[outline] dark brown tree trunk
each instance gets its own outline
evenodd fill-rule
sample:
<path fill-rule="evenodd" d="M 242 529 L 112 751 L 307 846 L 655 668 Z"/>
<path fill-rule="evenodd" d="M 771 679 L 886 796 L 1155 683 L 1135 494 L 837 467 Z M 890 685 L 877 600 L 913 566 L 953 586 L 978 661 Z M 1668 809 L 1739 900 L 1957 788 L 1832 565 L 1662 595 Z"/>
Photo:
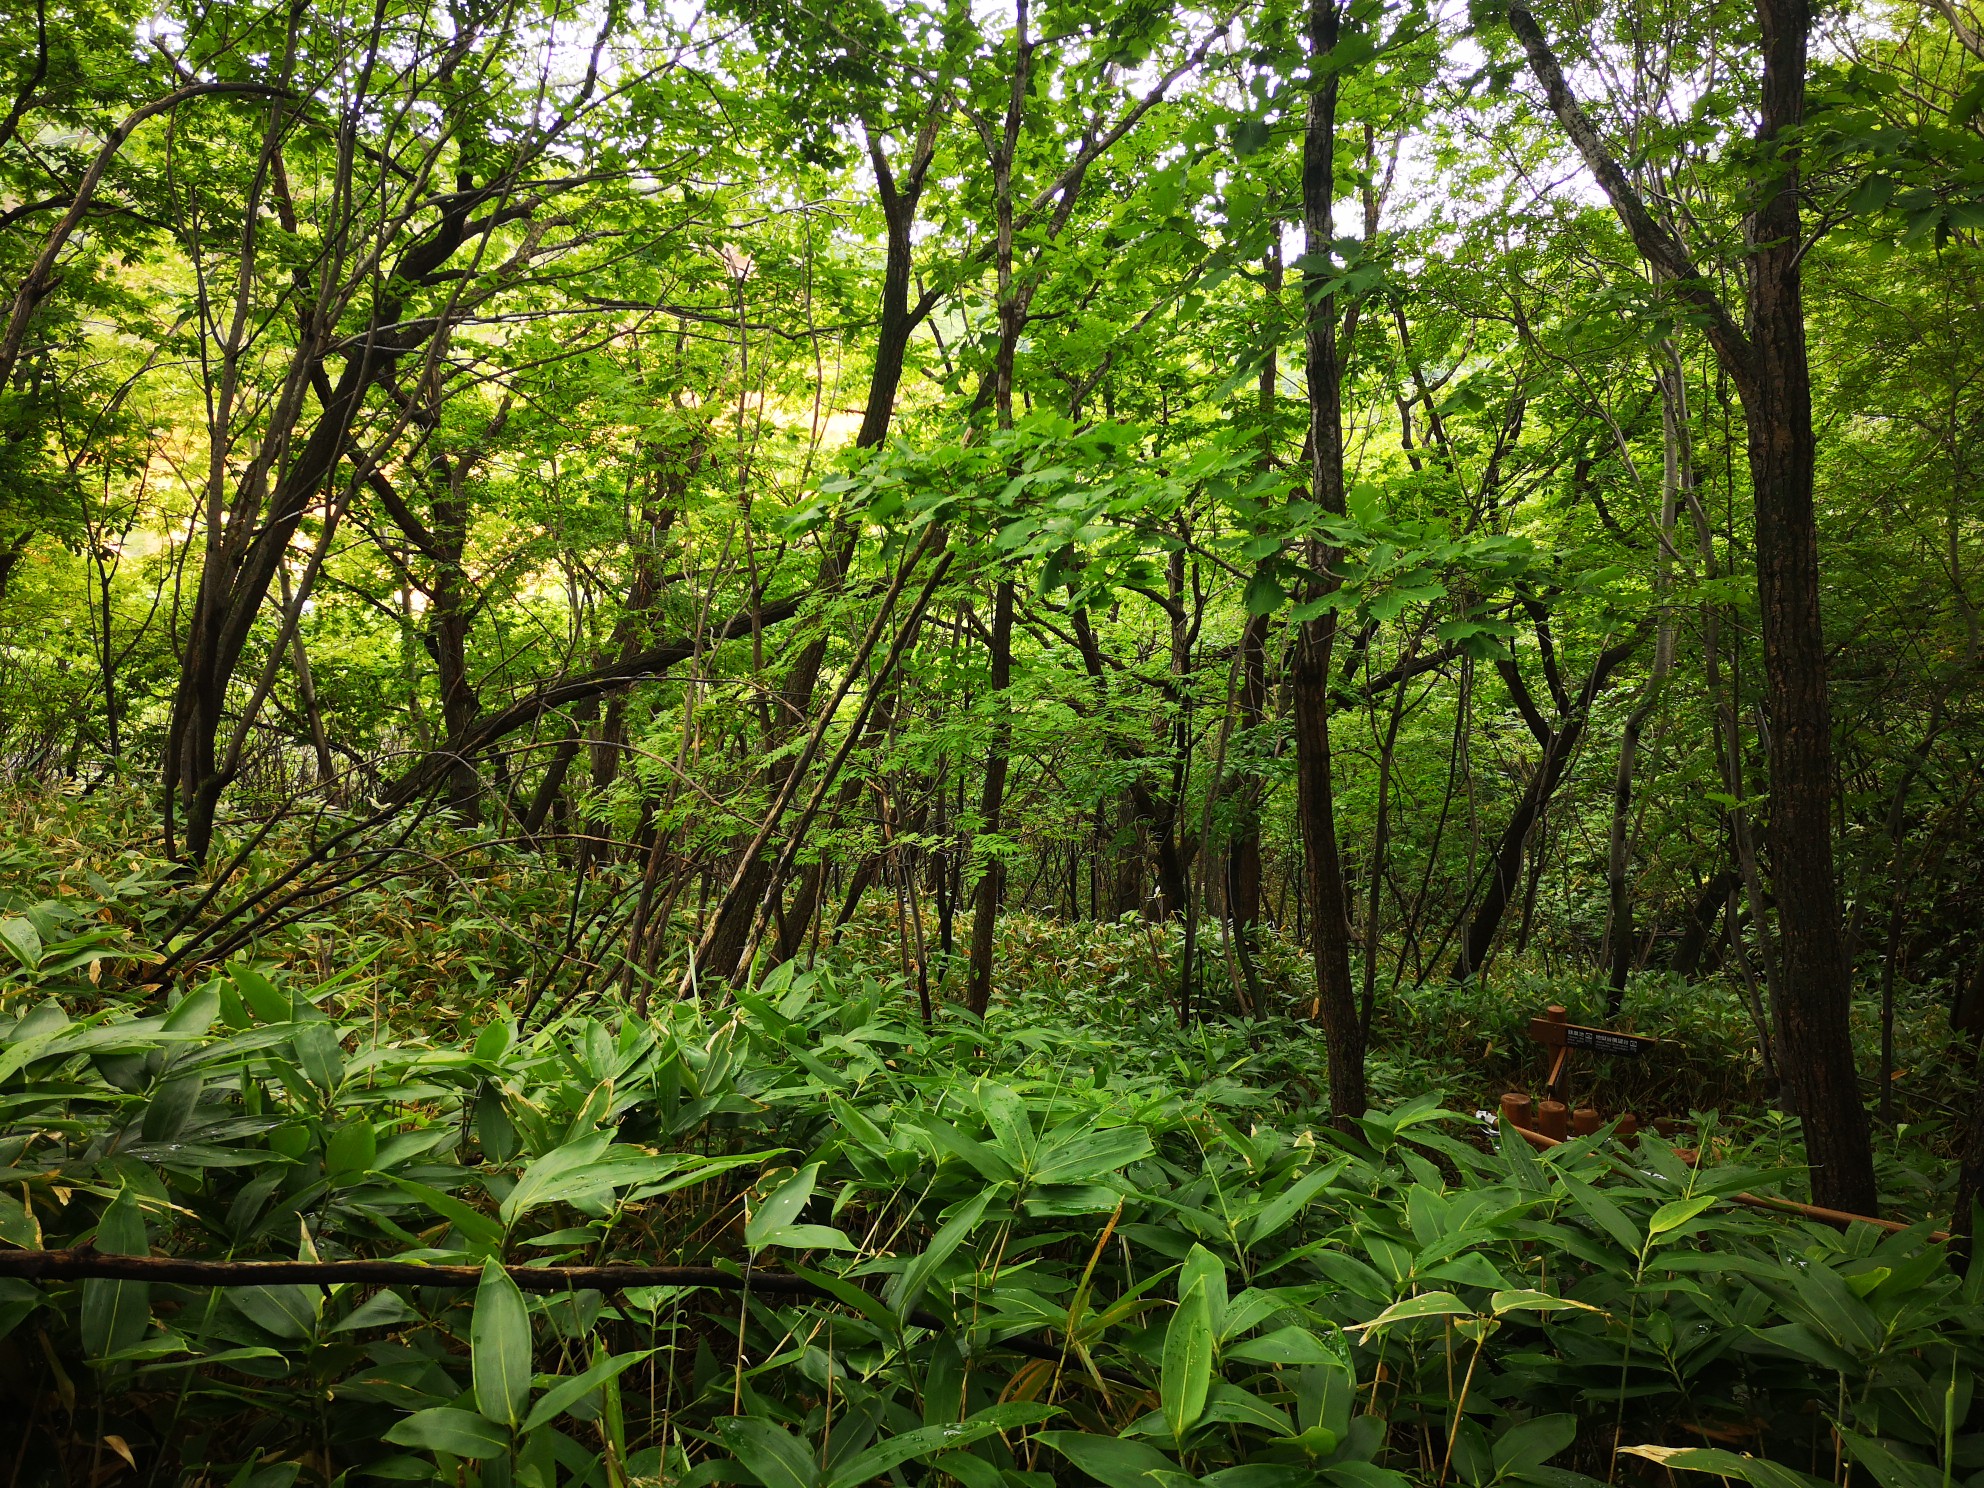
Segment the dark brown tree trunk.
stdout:
<path fill-rule="evenodd" d="M 183 813 L 183 837 L 176 848 L 188 863 L 203 863 L 211 846 L 216 809 L 228 781 L 222 770 L 218 742 L 226 707 L 226 694 L 250 634 L 308 504 L 340 459 L 367 385 L 376 370 L 359 357 L 351 363 L 296 459 L 280 478 L 266 508 L 249 498 L 240 499 L 220 530 L 211 532 L 193 603 L 167 735 L 164 770 L 169 812 L 174 803 Z"/>
<path fill-rule="evenodd" d="M 1031 294 L 1017 282 L 1014 271 L 1015 213 L 1013 172 L 1036 42 L 1029 35 L 1029 0 L 1015 0 L 1014 59 L 1001 135 L 988 151 L 994 179 L 995 249 L 998 335 L 989 385 L 1000 430 L 1013 428 L 1016 356 Z M 1001 831 L 1009 766 L 1010 722 L 1007 712 L 1011 670 L 1011 639 L 1015 585 L 1010 576 L 997 580 L 989 648 L 989 682 L 993 715 L 980 796 L 980 834 L 995 836 Z M 989 1007 L 994 971 L 994 938 L 1005 887 L 1006 867 L 1002 853 L 983 854 L 975 897 L 967 983 L 967 1007 L 982 1018 Z"/>
<path fill-rule="evenodd" d="M 588 699 L 573 710 L 573 722 L 567 735 L 553 746 L 545 766 L 545 772 L 527 808 L 521 824 L 522 834 L 535 838 L 542 832 L 553 811 L 554 802 L 560 799 L 569 770 L 583 743 L 586 726 L 598 715 L 597 699 Z"/>
<path fill-rule="evenodd" d="M 1644 630 L 1600 654 L 1585 682 L 1552 728 L 1543 723 L 1512 661 L 1503 663 L 1502 670 L 1543 746 L 1543 755 L 1523 796 L 1494 848 L 1482 897 L 1475 909 L 1450 975 L 1459 982 L 1479 972 L 1488 958 L 1505 912 L 1521 878 L 1525 851 L 1532 833 L 1538 829 L 1550 801 L 1567 772 L 1589 717 L 1592 702 L 1644 638 Z"/>
<path fill-rule="evenodd" d="M 1770 719 L 1770 849 L 1786 995 L 1776 1013 L 1785 1074 L 1803 1125 L 1816 1203 L 1855 1212 L 1874 1213 L 1878 1195 L 1850 1028 L 1850 974 L 1842 940 L 1832 841 L 1832 733 L 1813 493 L 1815 454 L 1800 267 L 1803 250 L 1796 132 L 1802 125 L 1810 15 L 1804 0 L 1759 0 L 1764 60 L 1759 138 L 1777 154 L 1777 176 L 1753 222 L 1748 322 L 1757 361 L 1744 398 L 1755 508 L 1757 571 Z"/>
<path fill-rule="evenodd" d="M 317 326 L 295 353 L 272 417 L 284 431 L 300 425 L 306 396 L 313 389 L 320 404 L 319 417 L 292 457 L 273 469 L 258 455 L 224 501 L 219 481 L 232 478 L 217 468 L 209 495 L 205 554 L 186 634 L 167 736 L 163 773 L 168 847 L 196 865 L 209 853 L 217 804 L 235 766 L 217 748 L 229 688 L 247 641 L 303 516 L 344 458 L 369 392 L 443 329 L 440 318 L 408 319 L 403 296 L 389 292 L 372 305 L 365 333 L 339 347 L 345 361 L 334 384 L 322 361 L 336 331 L 336 315 Z M 496 183 L 455 195 L 435 227 L 396 256 L 384 281 L 401 286 L 429 283 L 463 245 L 529 213 L 496 204 L 508 187 Z M 183 841 L 175 844 L 171 816 L 175 803 L 185 812 Z M 262 448 L 275 453 L 291 447 L 268 432 Z"/>
<path fill-rule="evenodd" d="M 1758 592 L 1769 708 L 1769 842 L 1783 962 L 1777 1021 L 1783 1075 L 1803 1125 L 1815 1201 L 1831 1208 L 1872 1213 L 1878 1199 L 1867 1114 L 1860 1093 L 1850 1026 L 1850 973 L 1843 943 L 1832 843 L 1832 743 L 1813 493 L 1815 453 L 1801 279 L 1804 242 L 1799 136 L 1804 114 L 1811 10 L 1807 0 L 1757 0 L 1762 62 L 1756 128 L 1757 205 L 1750 218 L 1745 315 L 1739 325 L 1675 232 L 1655 219 L 1579 105 L 1533 15 L 1523 5 L 1510 3 L 1507 14 L 1556 115 L 1645 257 L 1685 304 L 1702 316 L 1708 339 L 1743 401 L 1754 508 Z"/>
<path fill-rule="evenodd" d="M 1363 1031 L 1350 964 L 1350 907 L 1334 814 L 1330 721 L 1331 663 L 1337 624 L 1334 610 L 1299 626 L 1291 672 L 1291 708 L 1297 755 L 1298 812 L 1305 854 L 1310 906 L 1310 947 L 1317 987 L 1313 1012 L 1322 1024 L 1327 1045 L 1331 1112 L 1340 1122 L 1361 1116 L 1367 1107 Z M 1311 496 L 1325 511 L 1340 515 L 1346 510 L 1341 421 L 1341 383 L 1335 298 L 1321 288 L 1332 277 L 1338 73 L 1330 70 L 1310 93 L 1305 126 L 1302 184 L 1305 255 L 1306 380 L 1310 404 Z M 1311 68 L 1319 72 L 1338 39 L 1342 15 L 1335 0 L 1312 0 L 1308 39 Z M 1312 540 L 1308 565 L 1326 576 L 1338 554 Z"/>
<path fill-rule="evenodd" d="M 1718 920 L 1730 893 L 1740 887 L 1740 876 L 1732 869 L 1726 867 L 1716 871 L 1703 886 L 1692 906 L 1680 940 L 1668 963 L 1668 970 L 1691 981 L 1700 972 Z"/>
<path fill-rule="evenodd" d="M 1015 583 L 1007 578 L 997 583 L 990 637 L 990 685 L 995 713 L 979 803 L 980 835 L 995 836 L 1002 830 L 1005 792 L 1009 763 L 1010 725 L 1003 712 L 1011 675 L 1011 640 Z M 1005 887 L 1006 867 L 1004 856 L 996 851 L 985 854 L 975 895 L 966 1004 L 975 1015 L 982 1017 L 989 1007 L 994 972 L 994 938 Z"/>

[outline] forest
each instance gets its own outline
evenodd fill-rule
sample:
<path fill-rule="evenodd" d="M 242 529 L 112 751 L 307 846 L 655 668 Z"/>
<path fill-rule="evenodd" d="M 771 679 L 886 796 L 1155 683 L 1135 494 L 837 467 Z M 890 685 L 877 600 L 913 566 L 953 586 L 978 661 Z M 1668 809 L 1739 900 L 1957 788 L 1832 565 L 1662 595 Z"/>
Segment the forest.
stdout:
<path fill-rule="evenodd" d="M 704 0 L 0 0 L 0 1488 L 1716 1488 L 1984 1488 L 1984 690 L 1984 9 L 1977 0 Z"/>

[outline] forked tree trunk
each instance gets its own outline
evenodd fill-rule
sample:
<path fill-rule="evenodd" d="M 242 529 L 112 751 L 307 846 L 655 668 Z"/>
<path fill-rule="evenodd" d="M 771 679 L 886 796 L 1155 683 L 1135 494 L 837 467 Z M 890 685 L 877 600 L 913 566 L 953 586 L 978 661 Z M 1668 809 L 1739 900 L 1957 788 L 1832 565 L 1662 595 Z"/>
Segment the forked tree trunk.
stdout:
<path fill-rule="evenodd" d="M 914 280 L 913 243 L 916 215 L 944 113 L 934 101 L 914 144 L 910 162 L 899 179 L 875 137 L 868 144 L 887 236 L 875 355 L 862 422 L 854 443 L 857 449 L 877 449 L 886 441 L 911 337 L 934 303 L 933 295 L 910 300 Z M 716 928 L 701 939 L 708 963 L 699 967 L 699 977 L 731 980 L 745 969 L 738 964 L 752 935 L 754 913 L 768 891 L 782 893 L 784 885 L 774 885 L 771 859 L 762 857 L 749 864 L 719 905 Z M 786 733 L 809 716 L 830 638 L 823 626 L 800 647 L 780 687 L 777 729 Z M 854 554 L 853 533 L 838 530 L 828 541 L 821 559 L 815 590 L 829 594 L 843 585 Z M 790 761 L 780 760 L 767 770 L 767 788 L 775 795 L 783 788 Z"/>

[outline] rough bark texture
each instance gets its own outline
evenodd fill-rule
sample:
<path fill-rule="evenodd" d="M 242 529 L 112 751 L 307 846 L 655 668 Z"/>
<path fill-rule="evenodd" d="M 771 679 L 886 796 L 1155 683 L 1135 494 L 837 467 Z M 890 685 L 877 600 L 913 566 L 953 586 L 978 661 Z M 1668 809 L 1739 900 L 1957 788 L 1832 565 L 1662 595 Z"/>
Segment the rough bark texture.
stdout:
<path fill-rule="evenodd" d="M 1331 661 L 1337 626 L 1334 610 L 1299 626 L 1291 675 L 1291 707 L 1297 753 L 1298 811 L 1305 851 L 1310 917 L 1310 946 L 1317 986 L 1314 1010 L 1324 1029 L 1328 1053 L 1331 1112 L 1340 1121 L 1361 1116 L 1367 1107 L 1363 1030 L 1350 963 L 1350 906 L 1334 816 L 1330 723 Z M 1325 511 L 1340 514 L 1346 510 L 1335 297 L 1319 292 L 1331 273 L 1338 75 L 1332 71 L 1310 94 L 1305 130 L 1302 187 L 1305 244 L 1306 374 L 1310 403 L 1311 493 Z M 1309 20 L 1309 58 L 1314 71 L 1337 43 L 1341 19 L 1335 0 L 1314 0 Z M 1309 566 L 1325 574 L 1337 555 L 1313 542 Z"/>
<path fill-rule="evenodd" d="M 1828 1206 L 1866 1211 L 1877 1199 L 1869 1125 L 1859 1089 L 1849 1021 L 1850 974 L 1841 934 L 1831 825 L 1832 745 L 1813 495 L 1815 452 L 1800 266 L 1804 248 L 1798 132 L 1803 122 L 1811 13 L 1806 0 L 1757 0 L 1762 62 L 1756 137 L 1762 176 L 1751 221 L 1745 314 L 1739 325 L 1675 233 L 1654 218 L 1576 100 L 1535 18 L 1520 4 L 1509 5 L 1508 17 L 1552 109 L 1641 251 L 1684 302 L 1704 316 L 1708 338 L 1743 403 L 1754 506 L 1758 589 L 1769 712 L 1769 846 L 1784 974 L 1776 1012 L 1785 1083 L 1803 1123 L 1815 1199 Z"/>

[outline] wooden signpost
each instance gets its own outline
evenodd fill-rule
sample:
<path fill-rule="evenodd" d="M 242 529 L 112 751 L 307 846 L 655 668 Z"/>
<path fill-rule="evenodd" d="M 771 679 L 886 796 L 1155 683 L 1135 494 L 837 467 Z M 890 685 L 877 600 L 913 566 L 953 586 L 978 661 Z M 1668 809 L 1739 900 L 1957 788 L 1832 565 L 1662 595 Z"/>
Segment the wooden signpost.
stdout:
<path fill-rule="evenodd" d="M 1569 1111 L 1565 1102 L 1565 1070 L 1569 1054 L 1575 1050 L 1611 1056 L 1640 1057 L 1661 1042 L 1651 1037 L 1569 1024 L 1565 1007 L 1552 1005 L 1542 1017 L 1532 1018 L 1528 1032 L 1537 1042 L 1554 1051 L 1548 1079 L 1548 1098 L 1536 1106 L 1527 1094 L 1512 1091 L 1501 1096 L 1501 1121 L 1541 1151 L 1550 1149 L 1571 1138 L 1596 1133 L 1605 1122 L 1592 1106 Z M 1775 1196 L 1738 1192 L 1724 1195 L 1728 1201 L 1761 1210 L 1820 1220 L 1842 1228 L 1858 1222 L 1900 1234 L 1909 1228 L 1900 1222 L 1811 1205 Z M 1637 1145 L 1637 1120 L 1631 1112 L 1619 1117 L 1613 1134 L 1629 1145 Z M 1664 1136 L 1672 1136 L 1682 1124 L 1657 1117 L 1654 1128 Z M 1675 1156 L 1691 1167 L 1699 1160 L 1695 1151 L 1676 1147 Z M 1951 1238 L 1946 1231 L 1931 1231 L 1928 1240 L 1943 1244 Z"/>
<path fill-rule="evenodd" d="M 1537 1132 L 1556 1141 L 1597 1131 L 1603 1122 L 1597 1110 L 1586 1106 L 1572 1113 L 1564 1100 L 1567 1093 L 1566 1071 L 1569 1055 L 1575 1050 L 1610 1056 L 1639 1057 L 1659 1043 L 1656 1038 L 1570 1024 L 1564 1006 L 1552 1005 L 1542 1017 L 1532 1018 L 1528 1031 L 1531 1037 L 1554 1052 L 1547 1080 L 1547 1098 L 1533 1109 L 1529 1096 L 1511 1091 L 1501 1099 L 1502 1118 L 1512 1126 Z M 1637 1131 L 1636 1119 L 1629 1113 L 1619 1120 L 1618 1135 L 1630 1139 Z"/>

